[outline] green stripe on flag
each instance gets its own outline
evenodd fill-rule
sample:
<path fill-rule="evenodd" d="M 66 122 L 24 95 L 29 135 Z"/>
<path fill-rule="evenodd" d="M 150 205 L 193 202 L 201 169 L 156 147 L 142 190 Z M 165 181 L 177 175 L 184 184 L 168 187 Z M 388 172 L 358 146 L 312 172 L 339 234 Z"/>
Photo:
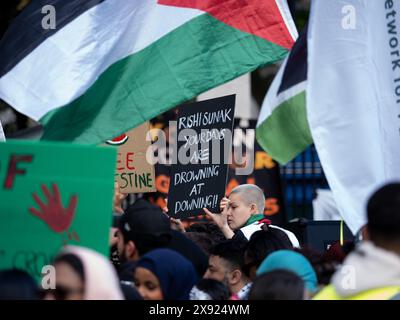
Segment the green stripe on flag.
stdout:
<path fill-rule="evenodd" d="M 309 127 L 306 110 L 305 90 L 284 102 L 275 108 L 269 117 L 257 127 L 256 132 L 257 141 L 270 156 L 281 164 L 285 164 L 291 160 L 301 152 L 305 150 L 313 141 Z"/>
<path fill-rule="evenodd" d="M 114 64 L 108 68 L 85 94 L 70 104 L 46 115 L 40 120 L 45 126 L 44 140 L 53 140 L 72 141 L 84 143 L 98 143 L 116 136 L 190 99 L 198 94 L 255 69 L 261 65 L 278 61 L 286 56 L 287 50 L 258 37 L 242 32 L 227 25 L 208 15 L 204 14 L 188 22 L 141 51 Z"/>

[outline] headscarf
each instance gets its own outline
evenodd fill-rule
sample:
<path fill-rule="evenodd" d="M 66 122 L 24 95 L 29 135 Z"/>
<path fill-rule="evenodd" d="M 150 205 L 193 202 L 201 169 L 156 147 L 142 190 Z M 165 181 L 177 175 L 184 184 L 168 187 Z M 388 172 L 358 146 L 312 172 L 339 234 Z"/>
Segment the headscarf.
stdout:
<path fill-rule="evenodd" d="M 189 294 L 194 285 L 196 285 L 198 278 L 195 270 L 191 262 L 185 258 L 179 253 L 169 249 L 162 248 L 160 249 L 153 250 L 144 255 L 137 263 L 137 268 L 140 267 L 144 268 L 152 272 L 159 280 L 164 300 L 189 300 Z"/>
<path fill-rule="evenodd" d="M 266 257 L 257 270 L 256 274 L 259 275 L 263 274 L 267 272 L 279 269 L 288 270 L 293 272 L 303 279 L 306 287 L 310 292 L 315 292 L 317 288 L 318 283 L 316 274 L 313 268 L 308 260 L 304 256 L 297 252 L 289 250 L 279 250 L 272 253 Z"/>
<path fill-rule="evenodd" d="M 110 261 L 102 255 L 90 249 L 76 246 L 66 246 L 60 253 L 60 255 L 67 254 L 72 254 L 78 257 L 83 265 L 85 282 L 84 283 L 84 300 L 124 300 L 120 287 L 120 283 L 115 270 Z"/>

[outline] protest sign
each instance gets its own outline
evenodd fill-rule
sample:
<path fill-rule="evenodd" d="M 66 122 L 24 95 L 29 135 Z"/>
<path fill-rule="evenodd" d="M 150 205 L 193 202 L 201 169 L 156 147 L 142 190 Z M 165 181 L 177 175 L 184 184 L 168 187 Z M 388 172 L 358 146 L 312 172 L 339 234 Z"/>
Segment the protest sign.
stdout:
<path fill-rule="evenodd" d="M 151 145 L 151 141 L 146 141 L 146 135 L 149 130 L 149 122 L 145 122 L 145 123 L 114 139 L 106 142 L 110 145 L 114 145 L 118 147 L 117 156 L 117 161 L 115 179 L 119 185 L 121 193 L 139 193 L 152 192 L 156 191 L 154 166 L 146 161 L 146 150 Z"/>
<path fill-rule="evenodd" d="M 179 110 L 177 122 L 177 164 L 172 164 L 168 202 L 169 214 L 176 218 L 182 218 L 190 216 L 204 214 L 202 208 L 207 208 L 213 211 L 219 211 L 219 202 L 225 194 L 225 189 L 229 159 L 232 143 L 232 131 L 234 116 L 235 94 L 223 97 L 199 102 L 184 106 Z"/>
<path fill-rule="evenodd" d="M 38 280 L 41 275 L 43 266 L 50 264 L 62 245 L 76 245 L 88 247 L 107 256 L 109 255 L 108 239 L 112 213 L 114 183 L 113 178 L 115 167 L 116 152 L 114 148 L 53 143 L 21 141 L 0 142 L 0 269 L 19 268 L 28 272 Z"/>

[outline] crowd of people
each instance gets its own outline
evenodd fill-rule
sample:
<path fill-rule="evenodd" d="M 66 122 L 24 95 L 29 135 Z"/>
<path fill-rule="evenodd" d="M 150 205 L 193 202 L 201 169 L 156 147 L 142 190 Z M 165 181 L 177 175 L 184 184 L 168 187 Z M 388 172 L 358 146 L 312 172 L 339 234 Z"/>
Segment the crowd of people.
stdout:
<path fill-rule="evenodd" d="M 73 246 L 64 246 L 53 261 L 56 272 L 56 287 L 44 291 L 30 275 L 21 270 L 4 270 L 0 272 L 0 299 L 25 299 L 90 300 L 94 299 L 133 300 L 233 300 L 382 299 L 400 299 L 400 183 L 391 183 L 377 190 L 369 200 L 367 210 L 368 224 L 362 229 L 362 240 L 358 243 L 335 243 L 324 253 L 317 252 L 300 243 L 292 232 L 274 225 L 262 214 L 265 201 L 263 191 L 255 185 L 239 185 L 220 203 L 221 213 L 213 213 L 205 208 L 209 221 L 194 223 L 185 228 L 179 220 L 171 218 L 172 214 L 140 198 L 119 215 L 115 215 L 110 234 L 110 258 L 106 257 L 88 248 Z"/>

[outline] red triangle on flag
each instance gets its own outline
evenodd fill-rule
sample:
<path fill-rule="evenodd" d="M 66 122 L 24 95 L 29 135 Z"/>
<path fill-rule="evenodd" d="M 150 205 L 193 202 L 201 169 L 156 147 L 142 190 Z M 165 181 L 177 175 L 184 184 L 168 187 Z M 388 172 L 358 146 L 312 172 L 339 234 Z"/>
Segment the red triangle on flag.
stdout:
<path fill-rule="evenodd" d="M 196 9 L 201 10 L 206 12 L 215 18 L 236 29 L 255 35 L 287 49 L 290 49 L 295 42 L 288 29 L 275 0 L 184 0 L 158 0 L 159 4 L 163 5 Z"/>

